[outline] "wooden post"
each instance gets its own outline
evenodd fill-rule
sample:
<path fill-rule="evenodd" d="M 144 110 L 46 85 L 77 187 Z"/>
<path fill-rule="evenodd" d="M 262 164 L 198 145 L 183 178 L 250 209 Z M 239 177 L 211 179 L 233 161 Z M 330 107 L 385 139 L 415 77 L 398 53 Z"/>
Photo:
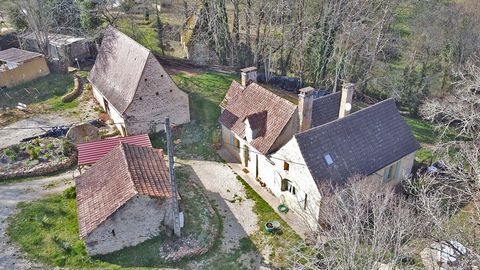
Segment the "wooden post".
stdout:
<path fill-rule="evenodd" d="M 168 116 L 165 120 L 165 128 L 167 143 L 167 148 L 169 164 L 169 170 L 171 182 L 172 196 L 173 218 L 173 226 L 174 234 L 178 237 L 182 236 L 181 235 L 180 221 L 177 194 L 177 189 L 175 176 L 174 169 L 174 163 L 173 146 L 170 122 Z"/>

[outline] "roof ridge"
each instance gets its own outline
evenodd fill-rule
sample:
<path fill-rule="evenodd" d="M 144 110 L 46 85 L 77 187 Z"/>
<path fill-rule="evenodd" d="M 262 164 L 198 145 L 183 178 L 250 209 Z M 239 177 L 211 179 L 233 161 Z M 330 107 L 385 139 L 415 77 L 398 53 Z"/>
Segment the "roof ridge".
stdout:
<path fill-rule="evenodd" d="M 255 82 L 251 82 L 247 87 L 244 88 L 246 89 L 250 86 L 252 85 L 257 87 L 261 89 L 263 90 L 261 91 L 265 91 L 274 98 L 283 102 L 288 105 L 293 107 L 297 107 L 297 105 L 282 97 L 281 97 L 268 89 L 265 87 Z"/>
<path fill-rule="evenodd" d="M 139 193 L 131 172 L 131 167 L 128 160 L 126 153 L 126 149 L 125 148 L 127 144 L 129 148 L 130 146 L 132 146 L 127 143 L 120 141 L 120 147 L 119 145 L 123 158 L 123 159 L 127 167 L 127 173 L 129 177 L 129 179 L 133 186 L 135 194 L 137 194 Z"/>
<path fill-rule="evenodd" d="M 386 103 L 393 101 L 394 102 L 394 98 L 388 98 L 388 99 L 378 102 L 372 105 L 365 108 L 363 108 L 342 118 L 338 118 L 334 120 L 323 124 L 306 130 L 295 134 L 294 136 L 297 137 L 298 135 L 302 135 L 314 130 L 316 130 L 322 127 L 329 125 L 333 123 L 345 121 L 348 119 L 351 119 L 351 116 L 357 115 L 360 113 L 367 111 L 371 109 L 376 108 L 380 105 Z"/>

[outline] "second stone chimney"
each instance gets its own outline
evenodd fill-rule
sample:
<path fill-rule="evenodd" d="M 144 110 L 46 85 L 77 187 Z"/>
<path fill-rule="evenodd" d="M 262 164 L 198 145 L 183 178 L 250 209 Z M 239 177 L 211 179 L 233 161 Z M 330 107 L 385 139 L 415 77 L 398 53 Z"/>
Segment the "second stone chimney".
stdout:
<path fill-rule="evenodd" d="M 352 108 L 352 101 L 355 88 L 355 85 L 352 83 L 344 83 L 342 87 L 341 99 L 340 103 L 339 114 L 339 118 L 343 118 L 349 114 Z"/>
<path fill-rule="evenodd" d="M 298 100 L 298 104 L 299 120 L 300 120 L 299 127 L 299 132 L 301 132 L 310 129 L 312 124 L 312 118 L 313 96 L 314 88 L 310 87 L 306 87 L 299 90 Z"/>
<path fill-rule="evenodd" d="M 257 82 L 257 68 L 253 66 L 247 68 L 241 69 L 241 82 L 244 87 L 248 85 L 251 82 Z"/>

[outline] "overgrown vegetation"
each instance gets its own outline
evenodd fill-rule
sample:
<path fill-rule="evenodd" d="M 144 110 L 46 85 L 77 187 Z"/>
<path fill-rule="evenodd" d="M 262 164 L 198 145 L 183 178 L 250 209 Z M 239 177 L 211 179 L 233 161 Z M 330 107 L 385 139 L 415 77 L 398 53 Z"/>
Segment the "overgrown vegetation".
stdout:
<path fill-rule="evenodd" d="M 219 104 L 231 84 L 232 80 L 237 79 L 237 75 L 211 72 L 206 72 L 199 74 L 193 74 L 181 73 L 173 75 L 172 78 L 181 89 L 189 93 L 191 116 L 192 122 L 175 129 L 173 135 L 175 143 L 175 147 L 176 155 L 182 158 L 188 158 L 201 157 L 206 160 L 219 160 L 214 148 L 213 144 L 219 143 L 219 128 L 218 119 L 220 112 Z M 165 136 L 163 132 L 149 136 L 154 147 L 166 149 Z"/>

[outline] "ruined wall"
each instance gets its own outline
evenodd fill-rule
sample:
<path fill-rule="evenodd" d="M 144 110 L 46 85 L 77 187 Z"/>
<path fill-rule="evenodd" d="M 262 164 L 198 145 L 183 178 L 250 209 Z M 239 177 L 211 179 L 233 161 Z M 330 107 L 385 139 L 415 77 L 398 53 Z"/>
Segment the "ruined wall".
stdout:
<path fill-rule="evenodd" d="M 164 129 L 164 125 L 162 123 L 168 115 L 170 118 L 170 122 L 175 125 L 183 124 L 190 121 L 189 99 L 187 94 L 179 89 L 154 56 L 150 52 L 145 69 L 142 74 L 136 94 L 132 102 L 125 112 L 125 116 L 127 133 L 130 135 L 150 132 L 151 120 L 156 122 L 155 128 L 157 132 Z"/>
<path fill-rule="evenodd" d="M 16 68 L 4 71 L 0 71 L 0 87 L 12 87 L 35 79 L 41 77 L 48 75 L 50 72 L 46 62 L 43 57 L 38 57 L 31 60 L 20 65 Z"/>
<path fill-rule="evenodd" d="M 170 200 L 164 200 L 147 196 L 137 196 L 131 199 L 104 222 L 87 236 L 84 240 L 87 252 L 90 256 L 109 253 L 122 249 L 129 246 L 133 246 L 143 242 L 155 236 L 159 235 L 165 222 L 167 225 L 171 214 Z"/>

